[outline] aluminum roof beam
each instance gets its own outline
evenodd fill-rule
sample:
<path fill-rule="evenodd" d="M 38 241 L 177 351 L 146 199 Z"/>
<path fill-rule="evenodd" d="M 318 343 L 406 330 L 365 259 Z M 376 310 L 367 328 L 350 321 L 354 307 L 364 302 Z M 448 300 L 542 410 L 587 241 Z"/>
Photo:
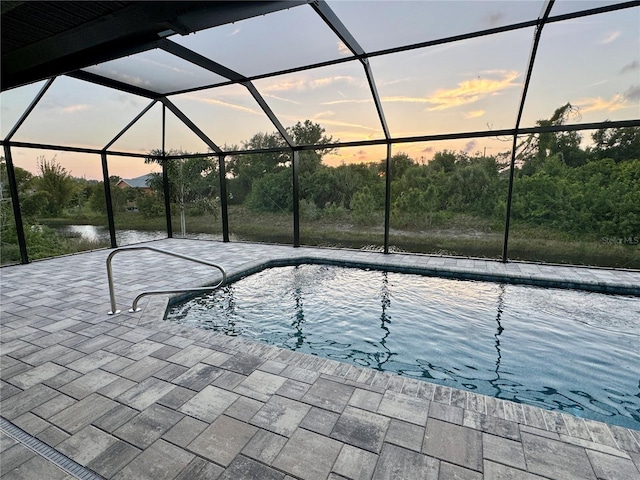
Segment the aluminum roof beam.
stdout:
<path fill-rule="evenodd" d="M 223 153 L 221 149 L 198 127 L 180 110 L 169 100 L 166 98 L 164 98 L 160 101 L 193 132 L 213 151 L 218 154 L 222 154 Z M 164 145 L 163 150 L 164 152 Z"/>
<path fill-rule="evenodd" d="M 126 126 L 102 149 L 105 151 L 111 146 L 125 133 L 141 118 L 157 103 L 157 100 L 154 100 L 146 107 Z"/>
<path fill-rule="evenodd" d="M 163 50 L 185 60 L 212 72 L 229 79 L 234 83 L 239 83 L 247 88 L 260 107 L 290 147 L 294 147 L 295 143 L 256 88 L 248 78 L 235 71 L 224 66 L 172 41 L 164 39 L 159 45 Z"/>
<path fill-rule="evenodd" d="M 53 77 L 48 80 L 43 86 L 23 113 L 14 126 L 4 139 L 9 140 L 14 136 L 17 131 L 37 105 L 57 77 Z"/>
<path fill-rule="evenodd" d="M 368 59 L 364 50 L 346 27 L 324 0 L 316 0 L 310 4 L 316 12 L 338 37 L 342 42 L 362 63 L 369 86 L 382 128 L 386 139 L 390 140 L 390 134 L 382 105 L 370 65 Z"/>
<path fill-rule="evenodd" d="M 111 88 L 143 97 L 158 100 L 165 95 L 147 89 L 106 77 L 90 72 L 79 70 L 68 74 L 67 76 L 99 85 Z"/>

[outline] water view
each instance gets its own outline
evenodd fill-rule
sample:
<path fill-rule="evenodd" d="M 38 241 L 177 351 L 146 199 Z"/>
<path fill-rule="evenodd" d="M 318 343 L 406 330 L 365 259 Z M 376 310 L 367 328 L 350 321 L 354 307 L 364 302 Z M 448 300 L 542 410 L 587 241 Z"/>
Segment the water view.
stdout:
<path fill-rule="evenodd" d="M 106 227 L 91 225 L 68 225 L 57 229 L 62 236 L 80 238 L 84 240 L 101 244 L 105 243 L 109 244 L 110 240 L 109 229 Z M 166 231 L 119 230 L 116 230 L 116 238 L 119 246 L 129 245 L 149 241 L 167 238 Z M 222 239 L 220 235 L 200 233 L 187 233 L 186 238 L 209 240 L 217 240 Z M 174 237 L 180 237 L 180 235 L 174 233 Z"/>

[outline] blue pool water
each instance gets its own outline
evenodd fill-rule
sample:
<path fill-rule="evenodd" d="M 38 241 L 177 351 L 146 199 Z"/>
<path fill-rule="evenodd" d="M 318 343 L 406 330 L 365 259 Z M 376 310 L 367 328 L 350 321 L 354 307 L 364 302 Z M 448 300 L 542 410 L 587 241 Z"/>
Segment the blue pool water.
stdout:
<path fill-rule="evenodd" d="M 319 265 L 302 265 L 295 267 L 273 268 L 245 278 L 220 290 L 172 307 L 168 314 L 170 320 L 245 337 L 298 351 L 502 398 L 640 430 L 640 298 L 451 279 Z"/>

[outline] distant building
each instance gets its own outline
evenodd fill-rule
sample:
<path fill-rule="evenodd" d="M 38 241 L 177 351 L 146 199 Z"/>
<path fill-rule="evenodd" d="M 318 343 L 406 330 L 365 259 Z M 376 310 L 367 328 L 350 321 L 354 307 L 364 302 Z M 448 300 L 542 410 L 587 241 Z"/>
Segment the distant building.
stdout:
<path fill-rule="evenodd" d="M 151 192 L 152 190 L 148 183 L 151 179 L 151 174 L 146 174 L 144 175 L 130 179 L 122 179 L 117 182 L 116 186 L 120 188 L 132 188 L 139 189 L 144 192 Z"/>
<path fill-rule="evenodd" d="M 130 179 L 121 179 L 116 183 L 116 187 L 123 189 L 133 189 L 144 194 L 151 194 L 152 190 L 149 184 L 151 178 L 151 174 L 146 174 L 144 175 Z M 137 212 L 138 208 L 136 199 L 138 196 L 134 194 L 134 198 L 128 198 L 126 206 L 126 210 L 130 212 Z"/>

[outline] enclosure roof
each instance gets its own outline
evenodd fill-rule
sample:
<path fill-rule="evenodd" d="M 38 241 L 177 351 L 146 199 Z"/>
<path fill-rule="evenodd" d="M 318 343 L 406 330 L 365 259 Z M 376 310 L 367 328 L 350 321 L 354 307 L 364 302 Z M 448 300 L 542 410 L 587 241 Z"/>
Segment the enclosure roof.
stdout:
<path fill-rule="evenodd" d="M 177 33 L 182 35 L 272 12 L 306 2 L 298 1 L 168 1 L 164 2 L 136 1 L 3 1 L 1 5 L 2 91 L 18 86 L 77 70 L 88 66 L 150 49 L 158 39 Z"/>
<path fill-rule="evenodd" d="M 243 154 L 249 151 L 311 150 L 320 146 L 316 141 L 294 140 L 290 127 L 308 120 L 323 127 L 333 148 L 370 148 L 352 161 L 377 161 L 381 155 L 373 147 L 402 143 L 414 159 L 439 149 L 456 148 L 494 153 L 504 152 L 503 138 L 555 128 L 585 130 L 606 127 L 638 126 L 640 97 L 637 75 L 640 63 L 637 47 L 640 36 L 640 0 L 536 0 L 505 2 L 500 0 L 408 1 L 289 0 L 285 1 L 67 1 L 63 2 L 3 1 L 1 18 L 3 119 L 2 144 L 19 147 L 144 156 L 151 151 L 179 150 L 199 155 L 213 153 Z M 537 120 L 549 118 L 557 108 L 570 103 L 581 112 L 580 124 L 541 126 Z M 245 142 L 258 132 L 275 131 L 282 142 L 268 148 L 248 147 Z M 420 142 L 456 142 L 464 139 L 466 143 L 420 146 Z"/>

